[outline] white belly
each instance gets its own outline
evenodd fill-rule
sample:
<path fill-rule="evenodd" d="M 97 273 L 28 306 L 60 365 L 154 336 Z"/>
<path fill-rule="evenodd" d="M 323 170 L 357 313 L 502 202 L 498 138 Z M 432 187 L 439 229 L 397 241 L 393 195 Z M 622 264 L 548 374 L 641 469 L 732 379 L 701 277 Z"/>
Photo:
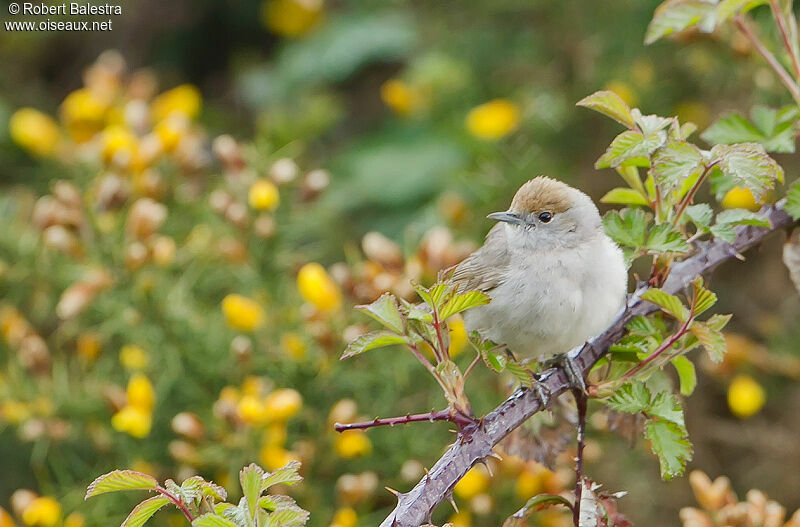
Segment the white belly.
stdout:
<path fill-rule="evenodd" d="M 465 323 L 469 331 L 478 331 L 483 337 L 507 346 L 519 358 L 545 359 L 566 352 L 605 330 L 622 308 L 627 288 L 627 271 L 621 251 L 608 238 L 602 237 L 591 243 L 569 252 L 569 258 L 564 252 L 548 254 L 542 257 L 512 260 L 511 271 L 503 283 L 490 292 L 492 303 L 464 312 Z"/>

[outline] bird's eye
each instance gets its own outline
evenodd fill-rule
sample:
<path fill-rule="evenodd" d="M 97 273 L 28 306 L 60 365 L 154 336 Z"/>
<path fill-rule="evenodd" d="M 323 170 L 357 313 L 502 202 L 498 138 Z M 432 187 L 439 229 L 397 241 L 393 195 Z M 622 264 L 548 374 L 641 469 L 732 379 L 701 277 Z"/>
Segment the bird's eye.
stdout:
<path fill-rule="evenodd" d="M 549 212 L 546 211 L 541 213 L 538 216 L 539 220 L 544 223 L 547 223 L 551 221 L 553 217 L 553 214 Z"/>

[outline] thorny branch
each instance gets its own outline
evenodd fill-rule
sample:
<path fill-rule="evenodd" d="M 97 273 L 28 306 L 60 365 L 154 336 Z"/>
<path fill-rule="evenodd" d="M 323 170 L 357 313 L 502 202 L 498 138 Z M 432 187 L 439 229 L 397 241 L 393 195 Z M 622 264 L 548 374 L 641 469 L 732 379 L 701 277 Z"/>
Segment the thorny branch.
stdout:
<path fill-rule="evenodd" d="M 428 521 L 435 507 L 450 496 L 455 485 L 473 465 L 493 455 L 493 447 L 530 417 L 543 409 L 535 392 L 520 389 L 477 423 L 464 428 L 454 443 L 425 476 L 411 491 L 398 495 L 398 504 L 382 523 L 380 527 L 417 527 Z M 675 264 L 662 289 L 673 294 L 683 291 L 696 276 L 710 272 L 718 265 L 757 245 L 770 234 L 793 224 L 793 220 L 782 208 L 783 201 L 776 205 L 764 207 L 759 215 L 769 220 L 771 227 L 737 227 L 737 239 L 731 244 L 718 240 L 696 243 L 696 254 Z M 648 288 L 640 287 L 630 298 L 625 309 L 607 330 L 581 347 L 571 351 L 570 355 L 585 376 L 611 345 L 623 336 L 625 326 L 633 317 L 654 312 L 657 308 L 652 304 L 641 300 L 640 296 Z M 561 369 L 550 369 L 542 374 L 542 381 L 554 398 L 570 388 L 567 377 Z"/>

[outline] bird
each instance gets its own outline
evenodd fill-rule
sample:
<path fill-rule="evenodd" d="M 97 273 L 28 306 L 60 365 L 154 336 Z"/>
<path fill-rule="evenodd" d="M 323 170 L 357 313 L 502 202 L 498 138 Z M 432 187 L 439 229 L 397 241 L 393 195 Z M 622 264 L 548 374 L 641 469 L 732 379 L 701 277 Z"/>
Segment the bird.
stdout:
<path fill-rule="evenodd" d="M 527 362 L 542 362 L 563 359 L 567 360 L 567 374 L 571 382 L 582 385 L 583 380 L 565 354 L 605 330 L 625 306 L 628 280 L 627 264 L 621 249 L 605 232 L 599 210 L 588 195 L 560 181 L 543 175 L 525 182 L 516 193 L 507 211 L 488 214 L 488 218 L 498 222 L 488 233 L 482 246 L 454 267 L 451 278 L 458 290 L 480 291 L 490 296 L 490 302 L 464 312 L 463 317 L 466 329 L 510 350 L 512 356 Z"/>

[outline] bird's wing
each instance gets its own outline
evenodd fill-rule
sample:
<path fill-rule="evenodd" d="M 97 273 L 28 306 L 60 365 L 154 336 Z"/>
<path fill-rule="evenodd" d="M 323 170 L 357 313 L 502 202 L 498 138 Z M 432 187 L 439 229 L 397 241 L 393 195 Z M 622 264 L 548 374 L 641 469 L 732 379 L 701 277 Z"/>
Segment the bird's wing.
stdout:
<path fill-rule="evenodd" d="M 462 290 L 476 290 L 486 292 L 490 291 L 500 285 L 505 277 L 510 260 L 510 256 L 507 247 L 504 226 L 498 223 L 489 233 L 482 247 L 470 255 L 455 267 L 452 277 L 453 282 Z"/>

